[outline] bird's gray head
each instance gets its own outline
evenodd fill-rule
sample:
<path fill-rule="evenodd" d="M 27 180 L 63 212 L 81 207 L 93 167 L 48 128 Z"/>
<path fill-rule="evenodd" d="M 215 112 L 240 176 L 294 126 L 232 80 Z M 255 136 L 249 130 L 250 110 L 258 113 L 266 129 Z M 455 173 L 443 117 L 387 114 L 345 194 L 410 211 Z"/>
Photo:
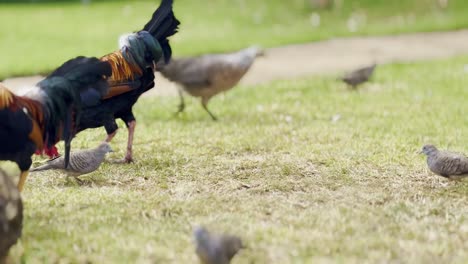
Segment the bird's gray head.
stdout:
<path fill-rule="evenodd" d="M 438 149 L 433 145 L 424 145 L 422 149 L 421 154 L 424 154 L 428 156 L 430 155 L 438 152 Z"/>
<path fill-rule="evenodd" d="M 203 243 L 209 240 L 210 236 L 209 232 L 203 227 L 202 226 L 198 226 L 194 228 L 193 235 L 196 243 L 199 244 L 199 243 Z"/>
<path fill-rule="evenodd" d="M 252 46 L 246 49 L 245 48 L 245 52 L 253 57 L 261 57 L 265 56 L 265 51 L 259 46 Z"/>
<path fill-rule="evenodd" d="M 105 154 L 110 152 L 114 152 L 113 151 L 110 145 L 106 142 L 102 143 L 101 143 L 98 148 L 100 152 L 101 152 Z"/>

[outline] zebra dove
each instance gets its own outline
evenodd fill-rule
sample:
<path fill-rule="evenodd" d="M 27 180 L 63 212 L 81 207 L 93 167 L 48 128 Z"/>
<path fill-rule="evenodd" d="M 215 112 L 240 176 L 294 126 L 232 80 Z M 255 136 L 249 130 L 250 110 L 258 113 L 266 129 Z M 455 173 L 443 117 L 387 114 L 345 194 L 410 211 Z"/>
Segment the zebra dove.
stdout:
<path fill-rule="evenodd" d="M 341 80 L 350 86 L 351 86 L 352 89 L 356 89 L 358 85 L 362 84 L 368 81 L 372 75 L 377 65 L 377 64 L 374 63 L 373 65 L 366 67 L 358 69 L 347 74 L 340 79 Z"/>
<path fill-rule="evenodd" d="M 1 169 L 0 171 L 0 263 L 6 263 L 6 259 L 10 248 L 15 244 L 20 237 L 22 232 L 23 210 L 23 206 L 20 194 L 17 187 L 11 180 Z"/>
<path fill-rule="evenodd" d="M 242 243 L 241 239 L 235 236 L 227 235 L 216 235 L 212 234 L 207 230 L 203 227 L 197 227 L 194 231 L 194 235 L 196 246 L 196 252 L 202 264 L 228 264 L 238 251 L 244 247 Z"/>
<path fill-rule="evenodd" d="M 461 154 L 445 151 L 439 151 L 435 146 L 431 145 L 425 145 L 420 153 L 427 155 L 427 164 L 430 170 L 434 173 L 441 176 L 451 179 L 460 179 L 468 176 L 468 158 Z"/>
<path fill-rule="evenodd" d="M 49 161 L 44 165 L 35 168 L 31 170 L 31 172 L 42 171 L 52 169 L 56 169 L 63 170 L 70 176 L 76 177 L 85 174 L 90 173 L 98 169 L 104 160 L 105 156 L 108 152 L 113 152 L 110 146 L 107 142 L 102 143 L 96 148 L 88 150 L 75 151 L 70 154 L 70 161 L 69 165 L 67 169 L 65 169 L 64 158 L 63 156 L 53 159 Z"/>
<path fill-rule="evenodd" d="M 217 120 L 216 116 L 211 113 L 207 107 L 209 100 L 217 94 L 232 88 L 236 85 L 249 69 L 257 57 L 264 55 L 264 51 L 257 47 L 251 47 L 234 53 L 222 54 L 209 54 L 198 57 L 173 59 L 166 65 L 160 65 L 159 70 L 163 76 L 180 85 L 179 90 L 180 103 L 178 113 L 184 111 L 185 105 L 181 87 L 192 96 L 201 98 L 201 103 L 203 107 L 213 120 Z"/>

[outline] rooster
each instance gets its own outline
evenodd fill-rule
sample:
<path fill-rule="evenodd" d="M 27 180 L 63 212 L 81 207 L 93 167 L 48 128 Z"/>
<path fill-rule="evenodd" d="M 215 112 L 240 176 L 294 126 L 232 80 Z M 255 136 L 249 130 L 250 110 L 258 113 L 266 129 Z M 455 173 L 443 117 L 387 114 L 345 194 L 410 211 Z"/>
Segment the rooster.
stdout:
<path fill-rule="evenodd" d="M 107 134 L 106 142 L 110 142 L 116 134 L 118 129 L 115 119 L 122 119 L 127 127 L 128 133 L 127 151 L 123 161 L 128 163 L 133 161 L 132 149 L 136 120 L 132 110 L 133 106 L 144 92 L 154 87 L 154 72 L 156 63 L 167 63 L 170 59 L 172 53 L 168 38 L 176 33 L 180 23 L 175 17 L 172 8 L 173 0 L 162 0 L 160 5 L 143 29 L 135 33 L 129 34 L 120 38 L 120 49 L 101 58 L 101 60 L 109 62 L 112 67 L 112 77 L 108 80 L 110 87 L 108 92 L 98 101 L 84 100 L 88 103 L 84 106 L 81 119 L 77 126 L 77 132 L 92 128 L 104 127 Z M 90 93 L 82 95 L 84 99 Z M 47 148 L 46 152 L 55 152 Z"/>
<path fill-rule="evenodd" d="M 110 64 L 95 58 L 78 57 L 66 62 L 52 73 L 48 77 L 37 84 L 37 88 L 24 96 L 17 96 L 0 84 L 0 160 L 8 160 L 16 163 L 21 171 L 18 189 L 22 191 L 32 160 L 31 156 L 38 150 L 50 149 L 60 140 L 65 140 L 65 162 L 68 167 L 71 141 L 75 133 L 75 124 L 79 123 L 83 105 L 82 96 L 91 100 L 95 100 L 107 93 L 108 87 L 107 78 L 112 74 Z"/>

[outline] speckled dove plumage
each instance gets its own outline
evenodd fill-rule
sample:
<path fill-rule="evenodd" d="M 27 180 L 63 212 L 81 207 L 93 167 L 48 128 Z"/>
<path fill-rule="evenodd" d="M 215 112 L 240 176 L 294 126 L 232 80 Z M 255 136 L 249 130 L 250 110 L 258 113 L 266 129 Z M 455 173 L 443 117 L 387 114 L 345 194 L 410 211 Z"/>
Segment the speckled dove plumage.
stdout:
<path fill-rule="evenodd" d="M 422 152 L 427 155 L 427 164 L 430 170 L 437 175 L 452 179 L 459 179 L 464 177 L 468 177 L 468 157 L 464 156 L 464 155 L 447 151 L 439 151 L 435 146 L 431 145 L 424 145 Z"/>
<path fill-rule="evenodd" d="M 174 82 L 178 83 L 186 92 L 193 96 L 201 98 L 202 105 L 214 120 L 217 118 L 208 110 L 207 105 L 208 101 L 214 96 L 221 92 L 226 91 L 232 88 L 236 85 L 249 69 L 257 57 L 263 55 L 263 51 L 257 47 L 251 47 L 234 53 L 222 54 L 210 54 L 197 57 L 188 58 L 172 59 L 170 63 L 162 66 L 160 70 L 163 76 Z M 179 88 L 179 93 L 181 98 L 181 102 L 179 108 L 179 113 L 184 110 L 184 103 L 181 90 Z"/>
<path fill-rule="evenodd" d="M 347 74 L 343 77 L 340 79 L 344 82 L 349 85 L 354 89 L 359 85 L 368 81 L 372 75 L 377 65 L 373 63 L 373 65 L 367 67 L 361 68 Z"/>
<path fill-rule="evenodd" d="M 70 156 L 70 160 L 69 167 L 65 170 L 64 163 L 64 157 L 62 156 L 55 159 L 49 161 L 44 165 L 38 167 L 31 170 L 32 172 L 53 169 L 58 169 L 66 171 L 68 175 L 76 176 L 85 174 L 90 173 L 98 169 L 104 160 L 107 153 L 112 151 L 108 143 L 102 143 L 96 148 L 88 150 L 84 150 L 72 152 Z"/>
<path fill-rule="evenodd" d="M 11 180 L 7 174 L 0 170 L 0 263 L 5 263 L 9 250 L 17 241 L 20 237 L 22 232 L 23 210 L 23 206 L 20 194 L 16 185 Z"/>
<path fill-rule="evenodd" d="M 196 246 L 196 252 L 202 264 L 228 264 L 238 251 L 243 248 L 241 239 L 235 236 L 227 235 L 215 235 L 210 233 L 209 231 L 202 227 L 197 227 L 194 231 L 194 235 Z"/>

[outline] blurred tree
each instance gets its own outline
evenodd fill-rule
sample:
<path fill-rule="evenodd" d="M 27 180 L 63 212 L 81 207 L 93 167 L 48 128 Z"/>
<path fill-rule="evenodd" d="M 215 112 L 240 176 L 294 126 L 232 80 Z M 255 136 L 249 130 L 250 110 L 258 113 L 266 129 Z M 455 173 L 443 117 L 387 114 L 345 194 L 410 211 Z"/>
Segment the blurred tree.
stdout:
<path fill-rule="evenodd" d="M 84 4 L 88 4 L 92 2 L 108 2 L 115 1 L 113 2 L 122 1 L 127 1 L 131 2 L 131 0 L 0 0 L 0 4 L 3 3 L 62 3 L 67 2 L 71 3 L 75 2 L 76 3 L 80 2 Z"/>
<path fill-rule="evenodd" d="M 313 8 L 322 9 L 328 8 L 332 8 L 334 3 L 334 0 L 310 0 L 311 5 Z"/>
<path fill-rule="evenodd" d="M 437 1 L 439 5 L 439 7 L 440 7 L 444 9 L 448 7 L 449 1 L 450 0 L 437 0 Z"/>

